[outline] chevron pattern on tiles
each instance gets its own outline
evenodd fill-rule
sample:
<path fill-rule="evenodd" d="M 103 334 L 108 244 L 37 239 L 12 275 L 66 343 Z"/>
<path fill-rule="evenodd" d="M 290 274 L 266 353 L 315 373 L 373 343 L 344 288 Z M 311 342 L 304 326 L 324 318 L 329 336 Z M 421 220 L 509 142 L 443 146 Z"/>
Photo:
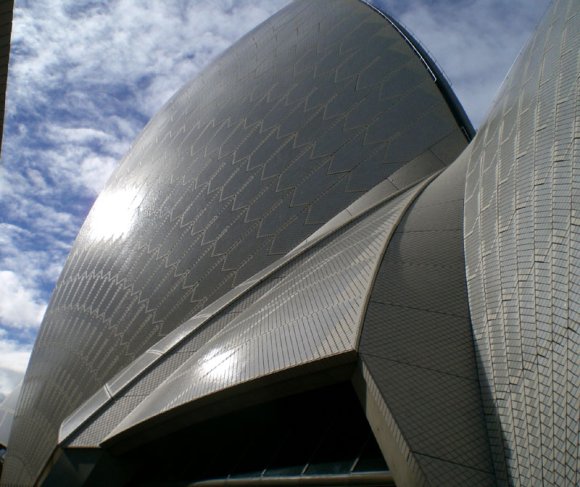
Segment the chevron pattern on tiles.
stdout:
<path fill-rule="evenodd" d="M 149 123 L 102 192 L 81 231 L 60 278 L 36 344 L 14 427 L 19 432 L 12 443 L 3 481 L 26 484 L 34 480 L 52 452 L 61 421 L 106 382 L 167 333 L 299 244 L 329 219 L 382 180 L 390 179 L 394 192 L 449 164 L 468 142 L 429 71 L 396 29 L 374 10 L 356 0 L 335 0 L 331 10 L 323 2 L 295 1 L 238 42 L 172 98 Z M 26 445 L 39 445 L 30 453 Z"/>

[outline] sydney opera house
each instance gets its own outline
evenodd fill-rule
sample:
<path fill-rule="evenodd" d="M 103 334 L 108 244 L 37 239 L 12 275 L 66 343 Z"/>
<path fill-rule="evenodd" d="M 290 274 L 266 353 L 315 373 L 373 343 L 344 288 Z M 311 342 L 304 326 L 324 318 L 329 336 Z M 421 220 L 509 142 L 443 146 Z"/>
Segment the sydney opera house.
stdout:
<path fill-rule="evenodd" d="M 97 200 L 77 238 L 46 313 L 17 402 L 1 480 L 1 486 L 244 486 L 251 485 L 495 486 L 579 485 L 580 155 L 580 3 L 576 0 L 555 0 L 514 65 L 477 135 L 436 64 L 394 18 L 358 0 L 313 1 L 297 0 L 244 37 L 180 91 L 147 125 Z"/>

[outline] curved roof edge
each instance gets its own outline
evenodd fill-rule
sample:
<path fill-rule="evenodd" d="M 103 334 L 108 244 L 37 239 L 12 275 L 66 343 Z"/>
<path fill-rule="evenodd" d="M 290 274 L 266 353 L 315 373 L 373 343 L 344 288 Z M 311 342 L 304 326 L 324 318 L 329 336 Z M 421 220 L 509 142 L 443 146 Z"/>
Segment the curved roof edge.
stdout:
<path fill-rule="evenodd" d="M 344 227 L 367 214 L 381 205 L 394 200 L 414 187 L 423 188 L 444 170 L 440 170 L 408 185 L 393 193 L 386 180 L 378 184 L 339 213 L 287 254 L 249 279 L 245 281 L 189 319 L 155 344 L 117 374 L 73 412 L 63 420 L 59 429 L 58 443 L 62 444 L 68 439 L 84 424 L 110 403 L 128 386 L 165 356 L 179 344 L 207 322 L 243 296 L 257 285 L 267 279 L 280 269 Z"/>
<path fill-rule="evenodd" d="M 238 388 L 253 387 L 261 381 L 277 383 L 289 372 L 292 376 L 304 367 L 310 367 L 327 360 L 334 361 L 356 356 L 356 349 L 370 291 L 385 248 L 401 217 L 426 185 L 433 180 L 432 175 L 396 198 L 389 200 L 373 212 L 364 212 L 333 239 L 327 240 L 314 248 L 312 253 L 284 272 L 282 281 L 261 298 L 232 319 L 222 331 L 200 347 L 179 367 L 124 418 L 102 441 L 101 446 L 142 429 L 147 422 L 165 421 L 162 417 L 171 418 L 178 410 L 191 411 L 219 398 L 229 397 Z M 312 337 L 307 346 L 300 340 L 267 338 L 274 336 L 290 336 L 293 332 L 297 336 Z M 297 308 L 301 302 L 308 315 L 292 317 L 288 310 Z M 337 283 L 343 291 L 329 298 Z M 262 354 L 275 359 L 256 360 Z M 287 296 L 282 303 L 280 296 Z M 239 364 L 253 364 L 248 367 Z"/>
<path fill-rule="evenodd" d="M 458 98 L 451 87 L 450 83 L 437 64 L 422 45 L 418 39 L 414 38 L 412 34 L 389 14 L 375 5 L 371 4 L 368 0 L 358 0 L 376 12 L 387 20 L 399 33 L 415 53 L 425 65 L 441 93 L 458 125 L 464 134 L 468 142 L 472 140 L 476 133 L 476 131 L 471 122 Z"/>

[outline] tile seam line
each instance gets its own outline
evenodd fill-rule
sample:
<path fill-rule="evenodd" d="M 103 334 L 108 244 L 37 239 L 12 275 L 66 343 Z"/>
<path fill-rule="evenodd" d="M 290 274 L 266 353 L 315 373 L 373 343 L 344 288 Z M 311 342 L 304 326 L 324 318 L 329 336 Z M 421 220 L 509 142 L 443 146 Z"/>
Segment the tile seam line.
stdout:
<path fill-rule="evenodd" d="M 455 462 L 439 457 L 425 453 L 412 449 L 411 450 L 414 454 L 419 455 L 447 463 L 465 468 L 475 471 L 491 475 L 495 473 L 491 470 L 487 470 L 478 468 L 461 463 Z"/>
<path fill-rule="evenodd" d="M 430 313 L 434 313 L 439 315 L 448 316 L 465 319 L 469 319 L 469 315 L 462 315 L 451 313 L 447 313 L 439 311 L 423 308 L 401 305 L 403 304 L 397 304 L 389 302 L 385 302 L 380 300 L 371 298 L 370 301 L 371 302 L 388 306 L 393 306 L 399 308 L 411 309 L 413 310 L 426 312 Z"/>
<path fill-rule="evenodd" d="M 257 278 L 251 277 L 239 285 L 248 287 L 235 293 L 215 310 L 209 313 L 204 313 L 204 309 L 184 322 L 181 326 L 198 316 L 204 316 L 202 322 L 198 324 L 176 343 L 167 350 L 158 356 L 124 384 L 113 395 L 109 391 L 109 384 L 114 381 L 114 377 L 101 387 L 71 414 L 64 419 L 59 428 L 58 445 L 60 445 L 70 438 L 89 420 L 97 416 L 125 390 L 138 380 L 141 376 L 154 367 L 165 357 L 174 350 L 185 340 L 202 328 L 214 318 L 225 311 L 231 305 L 243 297 L 257 286 L 273 276 L 279 271 L 294 261 L 306 252 L 312 249 L 344 228 L 367 215 L 372 211 L 382 205 L 397 198 L 412 188 L 430 181 L 446 169 L 444 167 L 434 174 L 412 183 L 402 188 L 397 191 L 369 204 L 364 210 L 353 215 L 348 209 L 356 204 L 358 199 L 342 211 L 337 214 L 333 219 L 338 217 L 342 214 L 348 214 L 349 218 L 306 244 L 296 247 L 269 267 L 272 267 Z M 76 427 L 67 432 L 62 432 L 62 428 L 65 421 L 70 418 L 101 390 L 106 392 L 108 399 L 100 404 L 93 410 L 88 413 Z M 153 351 L 159 353 L 154 344 L 150 349 L 146 350 L 143 354 Z M 121 370 L 119 374 L 123 373 L 131 364 Z M 375 186 L 383 184 L 385 179 Z M 355 342 L 359 342 L 360 335 Z"/>
<path fill-rule="evenodd" d="M 358 316 L 358 331 L 355 340 L 355 349 L 359 351 L 363 331 L 365 318 L 367 314 L 368 308 L 372 298 L 372 292 L 375 286 L 376 279 L 380 270 L 382 262 L 384 261 L 389 246 L 401 222 L 411 207 L 425 190 L 446 168 L 443 168 L 435 173 L 423 179 L 417 186 L 415 194 L 412 195 L 397 216 L 388 234 L 385 238 L 385 242 L 376 260 L 368 288 Z"/>
<path fill-rule="evenodd" d="M 366 356 L 377 358 L 391 362 L 411 367 L 422 370 L 427 370 L 448 376 L 453 377 L 471 382 L 477 382 L 475 376 L 471 378 L 460 375 L 447 372 L 434 368 L 421 366 L 407 362 L 393 359 L 373 353 L 369 352 L 362 352 L 360 353 L 363 357 Z"/>

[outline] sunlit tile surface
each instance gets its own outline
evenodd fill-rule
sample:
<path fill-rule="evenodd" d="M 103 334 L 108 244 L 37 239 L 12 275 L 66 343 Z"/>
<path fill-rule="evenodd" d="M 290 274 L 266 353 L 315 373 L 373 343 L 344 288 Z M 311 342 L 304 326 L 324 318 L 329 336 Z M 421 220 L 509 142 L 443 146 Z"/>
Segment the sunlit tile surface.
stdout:
<path fill-rule="evenodd" d="M 330 10 L 325 2 L 296 1 L 245 37 L 178 93 L 148 124 L 99 197 L 76 241 L 58 283 L 37 340 L 23 388 L 2 483 L 10 485 L 28 485 L 36 479 L 55 446 L 61 422 L 112 377 L 176 327 L 291 250 L 331 218 L 382 180 L 390 181 L 393 193 L 448 165 L 467 144 L 460 124 L 432 77 L 432 73 L 396 29 L 373 9 L 356 0 L 336 0 Z"/>
<path fill-rule="evenodd" d="M 465 210 L 465 241 L 469 295 L 486 416 L 496 473 L 500 484 L 531 485 L 579 485 L 579 403 L 580 391 L 579 330 L 579 258 L 580 238 L 577 215 L 580 204 L 580 114 L 578 81 L 580 73 L 580 15 L 577 0 L 556 1 L 511 72 L 488 119 L 473 142 L 468 167 Z"/>

